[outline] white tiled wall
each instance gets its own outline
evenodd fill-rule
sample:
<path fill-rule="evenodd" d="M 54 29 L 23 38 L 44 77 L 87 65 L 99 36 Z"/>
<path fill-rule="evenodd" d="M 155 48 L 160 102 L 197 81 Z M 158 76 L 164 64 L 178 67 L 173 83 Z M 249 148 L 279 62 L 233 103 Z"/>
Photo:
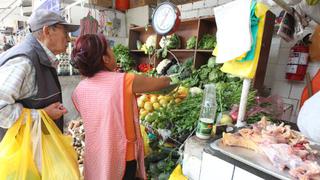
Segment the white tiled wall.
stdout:
<path fill-rule="evenodd" d="M 306 81 L 297 82 L 293 81 L 289 81 L 285 79 L 286 64 L 288 60 L 290 48 L 294 45 L 294 42 L 288 43 L 278 37 L 275 36 L 272 41 L 267 69 L 265 81 L 264 85 L 268 88 L 271 88 L 271 94 L 278 95 L 283 98 L 284 104 L 291 104 L 293 107 L 293 115 L 289 121 L 296 122 L 297 115 L 299 111 L 299 107 L 301 94 L 303 90 L 306 85 Z M 314 76 L 320 67 L 320 63 L 315 62 L 311 62 L 308 67 L 308 71 L 310 74 L 311 78 Z"/>
<path fill-rule="evenodd" d="M 184 19 L 194 18 L 201 17 L 209 16 L 213 15 L 213 7 L 229 2 L 233 1 L 231 0 L 204 0 L 202 1 L 198 1 L 191 3 L 180 5 L 177 7 L 180 9 L 181 13 L 181 18 Z"/>

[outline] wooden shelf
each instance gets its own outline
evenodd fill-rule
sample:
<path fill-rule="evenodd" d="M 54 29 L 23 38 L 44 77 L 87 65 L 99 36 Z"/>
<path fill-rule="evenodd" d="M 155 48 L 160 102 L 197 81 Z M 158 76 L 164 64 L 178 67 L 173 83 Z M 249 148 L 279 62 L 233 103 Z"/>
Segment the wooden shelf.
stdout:
<path fill-rule="evenodd" d="M 142 27 L 138 26 L 139 27 L 131 27 L 130 30 L 140 32 L 146 31 L 146 27 Z M 148 31 L 150 29 L 153 30 L 152 27 L 153 26 L 148 25 L 147 28 Z"/>
<path fill-rule="evenodd" d="M 139 53 L 144 53 L 144 51 L 142 50 L 130 50 L 130 52 Z"/>
<path fill-rule="evenodd" d="M 205 53 L 211 53 L 212 55 L 213 50 L 208 50 L 200 49 L 195 50 L 198 52 Z"/>
<path fill-rule="evenodd" d="M 202 37 L 206 34 L 216 34 L 217 30 L 215 19 L 212 15 L 212 17 L 198 18 L 183 20 L 174 34 L 178 35 L 181 41 L 181 49 L 169 49 L 182 63 L 186 58 L 193 57 L 193 65 L 196 69 L 207 63 L 209 58 L 212 57 L 213 50 L 198 49 L 198 44 Z M 266 15 L 265 26 L 263 36 L 263 41 L 262 46 L 263 50 L 261 50 L 259 58 L 259 62 L 257 67 L 256 76 L 253 84 L 254 88 L 258 90 L 259 93 L 263 88 L 263 84 L 266 71 L 267 64 L 269 53 L 274 23 L 275 15 L 269 11 Z M 160 40 L 162 36 L 157 34 L 152 28 L 152 26 L 147 26 L 147 31 L 145 27 L 134 27 L 130 28 L 129 33 L 129 46 L 130 52 L 132 56 L 135 59 L 137 67 L 140 63 L 149 62 L 148 56 L 141 50 L 137 50 L 137 46 L 136 44 L 137 40 L 142 41 L 140 42 L 145 43 L 146 39 L 151 35 L 156 35 L 156 49 L 160 49 L 159 44 Z M 185 49 L 187 44 L 187 40 L 192 36 L 196 36 L 197 43 L 195 49 Z M 155 66 L 164 58 L 153 59 Z M 173 58 L 169 52 L 167 58 Z"/>
<path fill-rule="evenodd" d="M 168 49 L 172 52 L 194 52 L 197 50 L 193 49 Z M 130 50 L 130 52 L 137 53 L 144 53 L 144 51 L 142 50 Z"/>
<path fill-rule="evenodd" d="M 178 35 L 181 41 L 181 49 L 169 49 L 182 63 L 186 59 L 192 57 L 195 65 L 200 66 L 207 63 L 210 56 L 209 50 L 207 53 L 203 53 L 203 55 L 197 55 L 197 47 L 194 49 L 186 49 L 188 39 L 193 36 L 197 37 L 196 41 L 199 42 L 199 33 L 210 33 L 216 31 L 216 26 L 215 21 L 213 17 L 203 18 L 202 19 L 196 18 L 184 20 L 183 19 L 175 33 L 177 35 Z M 137 50 L 136 45 L 137 40 L 139 40 L 144 44 L 149 35 L 156 35 L 156 49 L 160 49 L 159 44 L 160 40 L 162 36 L 155 33 L 151 26 L 148 26 L 147 32 L 144 27 L 136 27 L 130 28 L 129 33 L 129 47 L 131 54 L 134 58 L 137 64 L 145 62 L 147 55 L 144 54 L 143 51 Z M 156 66 L 163 58 L 156 59 L 154 61 Z M 167 58 L 174 58 L 169 52 Z M 199 27 L 204 25 L 209 25 L 206 27 Z M 198 28 L 205 28 L 201 29 Z"/>
<path fill-rule="evenodd" d="M 195 49 L 168 49 L 172 52 L 195 52 Z"/>

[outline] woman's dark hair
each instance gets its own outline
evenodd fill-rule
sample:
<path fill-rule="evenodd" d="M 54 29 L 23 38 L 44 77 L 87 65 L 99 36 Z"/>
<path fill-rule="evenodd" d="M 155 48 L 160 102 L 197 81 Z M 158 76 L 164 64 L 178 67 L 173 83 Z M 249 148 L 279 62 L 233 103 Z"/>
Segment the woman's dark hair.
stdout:
<path fill-rule="evenodd" d="M 71 63 L 74 67 L 78 69 L 81 75 L 88 77 L 92 77 L 93 76 L 98 72 L 102 70 L 106 70 L 103 59 L 103 55 L 107 55 L 107 50 L 106 50 L 108 46 L 107 42 L 105 38 L 102 34 L 85 34 L 87 35 L 80 36 L 76 41 L 73 48 L 71 56 Z"/>

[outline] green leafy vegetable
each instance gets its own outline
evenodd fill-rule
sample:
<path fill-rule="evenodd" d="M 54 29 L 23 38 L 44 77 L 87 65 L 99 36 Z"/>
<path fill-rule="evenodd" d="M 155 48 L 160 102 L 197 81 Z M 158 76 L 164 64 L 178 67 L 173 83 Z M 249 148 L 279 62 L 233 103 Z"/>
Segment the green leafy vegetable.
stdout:
<path fill-rule="evenodd" d="M 209 58 L 207 66 L 210 68 L 214 68 L 216 64 L 216 58 L 212 56 L 212 57 Z"/>
<path fill-rule="evenodd" d="M 130 55 L 130 53 L 129 48 L 121 44 L 118 44 L 114 46 L 113 49 L 117 63 L 123 71 L 127 72 L 128 71 L 132 70 L 132 65 L 133 67 L 134 63 Z"/>
<path fill-rule="evenodd" d="M 187 45 L 186 49 L 194 49 L 196 45 L 196 39 L 197 41 L 196 36 L 193 36 L 191 37 L 187 40 Z"/>
<path fill-rule="evenodd" d="M 169 75 L 174 74 L 179 72 L 179 68 L 180 69 L 178 64 L 176 64 L 172 65 L 167 71 L 166 74 Z"/>
<path fill-rule="evenodd" d="M 202 38 L 199 43 L 199 49 L 211 49 L 213 50 L 215 48 L 216 44 L 216 39 L 215 35 L 207 34 L 205 34 Z"/>

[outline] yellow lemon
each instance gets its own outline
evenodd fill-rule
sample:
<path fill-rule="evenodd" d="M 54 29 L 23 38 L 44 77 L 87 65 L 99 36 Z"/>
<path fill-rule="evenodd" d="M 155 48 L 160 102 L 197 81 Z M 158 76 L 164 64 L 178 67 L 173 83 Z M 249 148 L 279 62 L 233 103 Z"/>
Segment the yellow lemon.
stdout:
<path fill-rule="evenodd" d="M 162 106 L 157 102 L 154 102 L 156 103 L 153 103 L 153 107 L 154 109 L 158 109 Z"/>
<path fill-rule="evenodd" d="M 172 100 L 174 98 L 170 96 L 165 96 L 165 98 L 168 102 Z"/>
<path fill-rule="evenodd" d="M 162 105 L 161 106 L 165 107 L 168 103 L 169 102 L 165 99 L 162 99 L 158 102 Z"/>
<path fill-rule="evenodd" d="M 158 96 L 157 100 L 158 98 L 158 102 L 159 101 L 165 97 L 163 95 L 159 95 L 161 96 Z"/>
<path fill-rule="evenodd" d="M 139 108 L 143 108 L 144 106 L 144 101 L 140 99 L 138 99 L 137 104 Z"/>
<path fill-rule="evenodd" d="M 148 96 L 144 94 L 138 98 L 138 101 L 143 101 L 143 102 L 147 100 L 148 98 Z"/>
<path fill-rule="evenodd" d="M 188 94 L 188 88 L 181 86 L 180 86 L 178 90 L 178 94 Z"/>
<path fill-rule="evenodd" d="M 180 103 L 182 100 L 183 99 L 177 98 L 175 99 L 175 103 Z"/>
<path fill-rule="evenodd" d="M 140 112 L 140 118 L 144 118 L 148 113 L 149 112 L 143 109 L 141 109 Z M 141 112 L 141 110 L 142 110 L 142 111 Z"/>
<path fill-rule="evenodd" d="M 144 106 L 145 107 L 143 108 L 149 112 L 151 112 L 153 110 L 153 106 L 151 102 L 145 102 Z"/>
<path fill-rule="evenodd" d="M 150 102 L 153 103 L 157 102 L 158 100 L 156 96 L 154 95 L 153 94 L 150 98 Z"/>

